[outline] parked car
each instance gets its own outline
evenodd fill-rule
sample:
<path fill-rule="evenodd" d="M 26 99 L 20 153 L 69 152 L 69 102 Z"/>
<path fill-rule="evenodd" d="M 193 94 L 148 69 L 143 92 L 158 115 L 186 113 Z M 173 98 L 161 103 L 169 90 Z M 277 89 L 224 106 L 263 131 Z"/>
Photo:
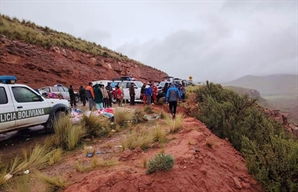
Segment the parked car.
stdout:
<path fill-rule="evenodd" d="M 15 84 L 16 78 L 15 76 L 0 76 L 0 133 L 11 131 L 25 129 L 37 125 L 43 125 L 47 128 L 53 131 L 53 120 L 59 119 L 62 113 L 70 113 L 69 101 L 62 99 L 48 99 L 43 97 L 37 92 L 33 89 L 26 85 L 22 84 Z"/>
<path fill-rule="evenodd" d="M 68 88 L 60 84 L 56 84 L 58 85 L 50 86 L 43 87 L 37 90 L 42 94 L 47 93 L 51 93 L 51 92 L 62 96 L 63 99 L 70 100 L 69 91 L 68 93 Z M 73 92 L 75 93 L 75 98 L 76 102 L 79 102 L 79 96 L 77 92 Z"/>

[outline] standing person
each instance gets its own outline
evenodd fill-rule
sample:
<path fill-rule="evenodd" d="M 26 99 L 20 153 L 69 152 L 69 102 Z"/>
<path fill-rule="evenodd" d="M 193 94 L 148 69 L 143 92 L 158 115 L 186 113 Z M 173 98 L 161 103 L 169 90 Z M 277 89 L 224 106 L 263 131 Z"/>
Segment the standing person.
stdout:
<path fill-rule="evenodd" d="M 85 87 L 84 89 L 82 85 L 81 84 L 79 91 L 80 100 L 83 104 L 84 107 L 86 104 L 86 98 Z"/>
<path fill-rule="evenodd" d="M 120 102 L 121 104 L 121 108 L 123 106 L 124 96 L 124 85 L 123 82 L 120 86 L 120 88 L 119 88 L 121 92 Z"/>
<path fill-rule="evenodd" d="M 122 95 L 122 91 L 120 89 L 118 85 L 116 85 L 115 88 L 115 98 L 117 98 L 117 102 L 119 107 L 122 106 L 121 99 Z"/>
<path fill-rule="evenodd" d="M 157 101 L 157 96 L 158 92 L 157 85 L 156 87 L 153 81 L 151 85 L 153 93 L 152 94 L 152 102 L 151 100 L 152 104 L 155 104 L 153 103 Z"/>
<path fill-rule="evenodd" d="M 150 105 L 151 103 L 151 98 L 153 91 L 151 86 L 150 85 L 150 84 L 146 86 L 146 91 L 147 105 Z"/>
<path fill-rule="evenodd" d="M 107 91 L 108 95 L 108 107 L 112 107 L 112 101 L 113 89 L 110 82 L 109 81 L 106 87 L 105 87 Z"/>
<path fill-rule="evenodd" d="M 185 101 L 186 91 L 184 86 L 183 83 L 180 87 L 181 99 L 183 103 Z"/>
<path fill-rule="evenodd" d="M 130 86 L 129 90 L 130 98 L 130 105 L 135 105 L 135 92 L 134 83 L 131 83 Z"/>
<path fill-rule="evenodd" d="M 100 84 L 100 88 L 102 92 L 103 96 L 103 106 L 104 108 L 108 108 L 108 100 L 109 98 L 107 90 L 105 89 L 103 84 Z"/>
<path fill-rule="evenodd" d="M 173 119 L 175 118 L 177 105 L 178 100 L 181 99 L 181 95 L 179 90 L 177 89 L 179 88 L 176 88 L 174 83 L 172 83 L 170 88 L 167 90 L 166 97 L 166 102 L 170 103 L 169 104 L 169 108 Z"/>
<path fill-rule="evenodd" d="M 140 94 L 142 95 L 143 103 L 145 106 L 147 101 L 146 94 L 146 82 L 144 82 L 141 88 L 141 90 Z"/>
<path fill-rule="evenodd" d="M 88 100 L 89 105 L 89 109 L 91 112 L 94 106 L 94 91 L 92 86 L 92 82 L 89 82 L 88 86 L 85 88 L 85 93 L 86 97 Z"/>
<path fill-rule="evenodd" d="M 94 88 L 94 99 L 97 111 L 98 110 L 103 109 L 103 95 L 101 89 L 100 89 L 98 84 L 96 84 Z"/>
<path fill-rule="evenodd" d="M 165 86 L 163 88 L 163 93 L 165 97 L 167 92 L 167 91 L 169 88 L 169 84 L 167 83 L 165 83 Z"/>
<path fill-rule="evenodd" d="M 74 91 L 73 90 L 72 85 L 70 85 L 68 92 L 69 92 L 70 100 L 71 107 L 76 106 L 78 106 L 76 104 Z"/>

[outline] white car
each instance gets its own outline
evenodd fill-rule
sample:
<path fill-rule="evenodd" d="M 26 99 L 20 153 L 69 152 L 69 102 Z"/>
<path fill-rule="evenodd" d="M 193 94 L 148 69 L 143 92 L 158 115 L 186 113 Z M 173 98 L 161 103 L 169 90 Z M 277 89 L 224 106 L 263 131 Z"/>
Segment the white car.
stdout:
<path fill-rule="evenodd" d="M 58 85 L 50 86 L 43 87 L 37 90 L 42 94 L 43 93 L 49 93 L 51 92 L 56 94 L 60 94 L 63 98 L 63 99 L 70 100 L 69 91 L 68 93 L 68 88 L 60 84 L 56 84 Z M 77 92 L 73 92 L 75 93 L 75 98 L 76 102 L 79 102 L 79 97 Z"/>
<path fill-rule="evenodd" d="M 70 110 L 68 101 L 63 99 L 48 99 L 44 98 L 38 93 L 33 89 L 26 85 L 22 84 L 15 84 L 16 77 L 12 76 L 0 76 L 0 133 L 28 128 L 31 126 L 39 125 L 43 125 L 52 131 L 53 125 L 53 120 L 61 117 L 61 113 L 68 113 Z"/>

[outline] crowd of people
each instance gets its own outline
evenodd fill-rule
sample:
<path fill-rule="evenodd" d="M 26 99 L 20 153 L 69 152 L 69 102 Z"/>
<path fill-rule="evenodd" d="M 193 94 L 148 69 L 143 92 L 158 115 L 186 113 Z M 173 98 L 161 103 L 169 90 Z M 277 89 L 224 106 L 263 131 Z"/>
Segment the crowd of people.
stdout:
<path fill-rule="evenodd" d="M 123 104 L 124 93 L 122 85 L 116 85 L 114 90 L 109 81 L 105 87 L 103 84 L 97 84 L 93 85 L 90 81 L 86 87 L 80 86 L 79 90 L 79 94 L 80 100 L 83 104 L 84 107 L 88 101 L 89 110 L 91 111 L 94 107 L 98 110 L 102 110 L 106 108 L 112 107 L 113 103 L 113 98 L 115 98 L 118 105 L 120 108 Z M 158 89 L 154 82 L 147 82 L 149 83 L 143 82 L 140 92 L 142 101 L 144 105 L 152 105 L 160 99 L 160 97 L 165 97 L 165 102 L 169 104 L 169 108 L 171 112 L 172 117 L 175 118 L 176 112 L 177 104 L 179 100 L 184 101 L 185 97 L 185 89 L 183 85 L 175 84 L 174 82 L 170 83 L 166 83 L 162 90 L 162 94 L 158 93 Z M 133 82 L 131 82 L 129 88 L 130 104 L 131 106 L 135 105 L 135 100 L 136 90 Z M 76 105 L 75 95 L 71 84 L 69 90 L 70 101 L 71 107 L 77 106 Z"/>

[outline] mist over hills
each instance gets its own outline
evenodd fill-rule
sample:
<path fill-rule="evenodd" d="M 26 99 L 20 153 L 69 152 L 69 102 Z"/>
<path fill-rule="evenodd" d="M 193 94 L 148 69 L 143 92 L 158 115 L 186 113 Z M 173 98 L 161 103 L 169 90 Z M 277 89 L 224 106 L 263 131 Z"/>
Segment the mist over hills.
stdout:
<path fill-rule="evenodd" d="M 260 92 L 261 96 L 282 95 L 298 95 L 298 75 L 292 74 L 273 74 L 275 75 L 260 76 L 248 75 L 229 82 L 221 83 L 224 86 L 234 86 L 258 90 Z"/>

